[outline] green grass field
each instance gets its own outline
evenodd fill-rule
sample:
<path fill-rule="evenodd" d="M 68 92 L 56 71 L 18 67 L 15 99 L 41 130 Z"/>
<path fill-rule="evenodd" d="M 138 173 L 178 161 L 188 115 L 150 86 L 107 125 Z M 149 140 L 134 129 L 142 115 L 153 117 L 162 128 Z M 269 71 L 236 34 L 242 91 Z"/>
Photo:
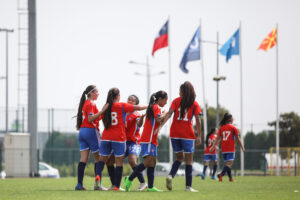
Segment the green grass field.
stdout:
<path fill-rule="evenodd" d="M 165 191 L 161 193 L 140 192 L 134 191 L 139 185 L 136 179 L 133 185 L 131 192 L 97 191 L 93 191 L 93 178 L 89 177 L 85 177 L 84 184 L 88 191 L 73 191 L 77 181 L 75 178 L 45 179 L 36 178 L 32 179 L 10 179 L 0 180 L 0 199 L 11 199 L 15 200 L 20 199 L 30 200 L 35 199 L 45 200 L 49 199 L 62 200 L 88 199 L 99 200 L 111 199 L 122 200 L 157 200 L 155 199 L 164 200 L 181 200 L 196 199 L 201 200 L 206 199 L 239 200 L 244 199 L 251 200 L 249 199 L 278 200 L 285 200 L 300 199 L 300 177 L 235 177 L 235 182 L 231 184 L 225 176 L 222 183 L 208 179 L 204 181 L 197 177 L 193 179 L 193 187 L 201 192 L 197 193 L 188 193 L 184 191 L 185 177 L 176 177 L 173 183 L 173 191 L 167 191 L 165 187 L 165 177 L 156 177 L 155 182 L 155 186 Z M 109 186 L 109 181 L 106 177 L 103 180 L 103 186 Z M 124 178 L 122 181 L 122 186 L 123 184 Z"/>

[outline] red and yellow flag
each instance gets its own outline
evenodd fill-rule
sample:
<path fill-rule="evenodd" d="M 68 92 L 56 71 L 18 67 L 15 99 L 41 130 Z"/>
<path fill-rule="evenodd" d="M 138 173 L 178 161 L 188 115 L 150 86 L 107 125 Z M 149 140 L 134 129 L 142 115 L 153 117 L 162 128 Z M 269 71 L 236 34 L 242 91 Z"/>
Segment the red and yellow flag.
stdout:
<path fill-rule="evenodd" d="M 270 33 L 263 41 L 259 47 L 258 50 L 262 49 L 263 50 L 267 51 L 271 48 L 277 44 L 277 27 L 275 27 Z"/>

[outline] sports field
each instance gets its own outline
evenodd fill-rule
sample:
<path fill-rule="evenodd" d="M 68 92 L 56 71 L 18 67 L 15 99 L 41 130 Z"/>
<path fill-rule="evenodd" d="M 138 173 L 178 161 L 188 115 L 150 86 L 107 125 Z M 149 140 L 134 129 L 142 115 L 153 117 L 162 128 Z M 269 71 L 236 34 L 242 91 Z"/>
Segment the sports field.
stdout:
<path fill-rule="evenodd" d="M 78 199 L 83 200 L 87 199 L 100 200 L 112 199 L 121 200 L 142 200 L 146 199 L 153 200 L 159 199 L 160 200 L 183 200 L 192 199 L 199 200 L 208 199 L 237 200 L 246 199 L 281 200 L 288 199 L 286 200 L 300 199 L 300 177 L 235 177 L 235 183 L 228 182 L 227 177 L 225 177 L 222 183 L 208 179 L 203 182 L 200 177 L 193 178 L 193 187 L 201 192 L 197 193 L 188 193 L 184 191 L 185 177 L 176 177 L 173 183 L 173 191 L 167 191 L 165 187 L 165 177 L 157 177 L 155 180 L 155 186 L 165 191 L 160 193 L 141 192 L 133 191 L 129 192 L 97 191 L 93 191 L 93 178 L 85 177 L 84 184 L 88 191 L 73 191 L 77 180 L 74 178 L 48 179 L 10 179 L 0 180 L 0 199 L 11 199 L 15 200 L 20 199 L 30 200 L 35 199 L 45 200 L 49 199 L 62 200 L 68 199 L 73 200 Z M 109 186 L 109 182 L 108 178 L 103 178 L 103 186 Z M 139 186 L 136 179 L 132 187 L 133 190 Z M 124 178 L 122 182 L 123 185 Z"/>

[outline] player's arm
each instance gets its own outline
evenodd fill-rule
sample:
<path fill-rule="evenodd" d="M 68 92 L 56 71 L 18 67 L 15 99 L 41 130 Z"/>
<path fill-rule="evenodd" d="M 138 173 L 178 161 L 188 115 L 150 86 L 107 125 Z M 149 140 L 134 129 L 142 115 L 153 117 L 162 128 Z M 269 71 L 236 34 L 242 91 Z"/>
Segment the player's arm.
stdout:
<path fill-rule="evenodd" d="M 88 115 L 88 121 L 91 123 L 98 118 L 105 112 L 109 105 L 107 102 L 102 108 L 103 109 L 99 112 L 93 115 Z"/>
<path fill-rule="evenodd" d="M 147 109 L 148 105 L 134 105 L 134 110 L 138 111 Z"/>
<path fill-rule="evenodd" d="M 174 110 L 170 108 L 169 110 L 164 116 L 160 122 L 160 124 L 158 128 L 156 129 L 155 134 L 158 134 L 160 130 L 165 124 L 167 122 L 174 112 Z"/>
<path fill-rule="evenodd" d="M 219 143 L 221 139 L 220 135 L 218 135 L 216 141 L 212 146 L 210 149 L 210 152 L 212 152 L 216 147 Z"/>
<path fill-rule="evenodd" d="M 142 115 L 137 122 L 137 126 L 140 127 L 143 125 L 145 114 L 142 114 Z"/>
<path fill-rule="evenodd" d="M 201 145 L 201 122 L 200 115 L 197 115 L 195 116 L 196 120 L 196 128 L 198 135 L 196 139 L 196 145 L 199 145 L 197 146 Z"/>
<path fill-rule="evenodd" d="M 239 145 L 242 151 L 244 152 L 245 150 L 243 146 L 239 136 L 235 137 L 237 138 L 237 142 Z"/>

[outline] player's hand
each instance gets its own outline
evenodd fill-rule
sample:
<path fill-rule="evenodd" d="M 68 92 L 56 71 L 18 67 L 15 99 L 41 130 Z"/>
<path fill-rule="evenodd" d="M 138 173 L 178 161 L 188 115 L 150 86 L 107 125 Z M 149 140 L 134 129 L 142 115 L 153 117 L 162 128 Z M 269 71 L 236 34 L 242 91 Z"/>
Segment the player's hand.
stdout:
<path fill-rule="evenodd" d="M 198 137 L 196 139 L 196 146 L 200 146 L 201 144 L 201 139 L 202 138 Z"/>
<path fill-rule="evenodd" d="M 208 150 L 211 152 L 215 149 L 215 145 L 214 145 Z"/>

